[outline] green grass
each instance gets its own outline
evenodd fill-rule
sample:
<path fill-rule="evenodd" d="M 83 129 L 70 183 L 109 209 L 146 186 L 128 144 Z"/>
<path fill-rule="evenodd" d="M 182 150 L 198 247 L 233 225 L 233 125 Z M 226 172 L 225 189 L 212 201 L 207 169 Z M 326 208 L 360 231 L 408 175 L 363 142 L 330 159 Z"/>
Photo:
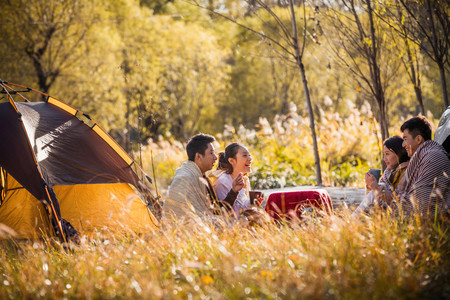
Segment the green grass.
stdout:
<path fill-rule="evenodd" d="M 0 251 L 0 299 L 35 298 L 78 298 L 99 299 L 135 298 L 156 299 L 160 298 L 227 299 L 257 298 L 276 299 L 445 299 L 450 297 L 450 272 L 449 219 L 441 219 L 435 222 L 418 219 L 401 220 L 381 213 L 359 220 L 352 219 L 345 209 L 335 216 L 308 220 L 293 226 L 280 226 L 272 224 L 262 227 L 248 227 L 244 224 L 229 225 L 225 228 L 199 223 L 184 226 L 176 225 L 151 234 L 141 235 L 130 233 L 115 235 L 99 232 L 90 238 L 83 238 L 81 243 L 68 252 L 49 240 L 45 241 L 1 243 Z"/>

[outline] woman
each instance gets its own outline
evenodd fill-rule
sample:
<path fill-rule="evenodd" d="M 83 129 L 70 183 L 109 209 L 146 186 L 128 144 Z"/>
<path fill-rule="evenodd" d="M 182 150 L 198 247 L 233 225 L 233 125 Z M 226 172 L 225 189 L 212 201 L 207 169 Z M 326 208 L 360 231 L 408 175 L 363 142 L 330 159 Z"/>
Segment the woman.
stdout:
<path fill-rule="evenodd" d="M 405 171 L 409 161 L 408 155 L 403 145 L 403 139 L 397 136 L 395 136 L 385 140 L 383 147 L 383 159 L 386 165 L 386 169 L 379 183 L 371 173 L 367 172 L 365 176 L 366 187 L 371 191 L 366 196 L 353 214 L 354 215 L 360 215 L 362 212 L 367 213 L 374 204 L 384 207 L 389 206 L 396 197 L 399 192 L 403 191 L 406 181 Z"/>
<path fill-rule="evenodd" d="M 237 143 L 232 143 L 226 147 L 224 152 L 219 153 L 218 172 L 214 175 L 218 177 L 214 184 L 215 191 L 219 200 L 228 202 L 233 207 L 233 211 L 238 215 L 244 210 L 250 206 L 250 200 L 249 193 L 250 185 L 247 175 L 251 170 L 252 157 L 247 148 Z M 226 199 L 231 189 L 236 193 L 236 198 L 229 202 L 229 197 Z"/>

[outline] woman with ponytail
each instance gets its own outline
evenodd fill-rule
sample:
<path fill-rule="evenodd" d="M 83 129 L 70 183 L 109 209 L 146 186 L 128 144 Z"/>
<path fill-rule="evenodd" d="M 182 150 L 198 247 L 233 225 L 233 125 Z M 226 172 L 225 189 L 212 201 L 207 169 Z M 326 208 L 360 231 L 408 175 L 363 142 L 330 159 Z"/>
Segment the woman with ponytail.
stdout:
<path fill-rule="evenodd" d="M 219 157 L 218 168 L 216 168 L 222 172 L 216 177 L 218 177 L 214 184 L 215 191 L 219 200 L 227 200 L 230 191 L 234 191 L 236 193 L 236 197 L 233 203 L 227 201 L 233 208 L 234 212 L 238 215 L 246 208 L 250 207 L 250 199 L 249 195 L 250 185 L 247 175 L 251 170 L 252 157 L 247 148 L 237 143 L 232 143 L 226 147 L 224 152 L 219 153 Z"/>

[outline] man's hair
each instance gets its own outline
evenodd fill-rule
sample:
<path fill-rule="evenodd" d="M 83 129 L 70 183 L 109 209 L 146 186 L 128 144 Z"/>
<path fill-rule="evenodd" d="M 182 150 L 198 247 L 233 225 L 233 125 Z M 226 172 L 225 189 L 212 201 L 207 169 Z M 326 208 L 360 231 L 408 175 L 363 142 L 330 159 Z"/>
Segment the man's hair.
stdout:
<path fill-rule="evenodd" d="M 215 140 L 216 139 L 212 136 L 207 134 L 200 133 L 191 137 L 187 144 L 186 149 L 187 154 L 190 161 L 194 161 L 196 153 L 201 153 L 199 154 L 205 155 L 205 151 L 208 147 L 208 144 L 214 142 Z"/>
<path fill-rule="evenodd" d="M 413 138 L 420 134 L 423 138 L 426 141 L 431 139 L 431 132 L 432 134 L 431 126 L 429 122 L 425 117 L 421 116 L 417 116 L 405 121 L 401 127 L 402 132 L 407 129 Z"/>

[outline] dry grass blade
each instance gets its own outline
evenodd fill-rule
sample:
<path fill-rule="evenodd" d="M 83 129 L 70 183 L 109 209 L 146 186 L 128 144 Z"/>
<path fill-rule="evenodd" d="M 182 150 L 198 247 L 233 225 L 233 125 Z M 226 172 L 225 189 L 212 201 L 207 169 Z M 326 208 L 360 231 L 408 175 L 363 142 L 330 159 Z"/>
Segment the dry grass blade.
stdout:
<path fill-rule="evenodd" d="M 324 216 L 289 226 L 270 224 L 250 227 L 243 221 L 216 226 L 207 222 L 193 222 L 187 225 L 175 224 L 154 234 L 140 235 L 129 232 L 119 235 L 113 235 L 107 232 L 99 232 L 90 238 L 83 238 L 81 244 L 68 253 L 45 242 L 19 242 L 13 247 L 3 244 L 0 250 L 0 298 L 178 298 L 296 298 L 300 295 L 305 298 L 337 298 L 354 299 L 369 296 L 373 298 L 419 298 L 433 296 L 445 298 L 450 291 L 448 282 L 450 266 L 449 219 L 442 218 L 435 223 L 420 219 L 400 219 L 381 213 L 359 219 L 351 219 L 349 210 L 344 209 L 331 216 Z"/>

